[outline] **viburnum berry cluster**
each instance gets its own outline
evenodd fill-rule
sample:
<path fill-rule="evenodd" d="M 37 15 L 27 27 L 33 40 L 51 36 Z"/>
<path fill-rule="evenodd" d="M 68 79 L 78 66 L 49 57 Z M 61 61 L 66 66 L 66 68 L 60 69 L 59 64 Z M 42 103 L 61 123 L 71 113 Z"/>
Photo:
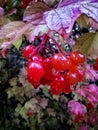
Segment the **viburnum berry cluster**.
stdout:
<path fill-rule="evenodd" d="M 53 48 L 53 46 L 50 41 L 50 37 L 46 34 L 42 35 L 44 36 L 39 37 L 35 37 L 35 38 L 34 42 L 30 45 L 26 46 L 23 51 L 24 57 L 28 59 L 27 68 L 27 75 L 28 81 L 35 87 L 33 88 L 38 88 L 41 84 L 43 85 L 48 84 L 52 93 L 53 94 L 57 95 L 63 92 L 66 94 L 70 93 L 71 92 L 76 89 L 76 83 L 77 85 L 79 81 L 80 82 L 84 80 L 85 71 L 84 68 L 85 58 L 83 54 L 82 54 L 78 51 L 72 51 L 67 54 L 64 53 L 55 39 L 52 38 L 53 41 L 56 46 L 57 46 L 58 50 L 58 51 L 55 52 L 55 48 Z M 39 40 L 39 45 L 38 43 Z"/>

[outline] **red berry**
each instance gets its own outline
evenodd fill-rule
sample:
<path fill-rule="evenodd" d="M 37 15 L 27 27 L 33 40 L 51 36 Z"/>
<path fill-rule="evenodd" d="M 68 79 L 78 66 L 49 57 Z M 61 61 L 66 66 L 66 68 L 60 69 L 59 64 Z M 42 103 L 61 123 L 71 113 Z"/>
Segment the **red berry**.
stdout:
<path fill-rule="evenodd" d="M 35 47 L 36 46 L 31 45 L 27 45 L 29 46 L 26 46 L 23 50 L 24 57 L 28 59 L 30 58 L 30 54 L 34 51 Z"/>
<path fill-rule="evenodd" d="M 70 89 L 70 85 L 67 85 L 67 83 L 63 90 L 64 93 L 67 94 L 71 93 L 73 91 Z"/>
<path fill-rule="evenodd" d="M 74 64 L 73 65 L 71 61 L 68 57 L 65 64 L 65 66 L 66 70 L 73 71 L 74 71 L 74 70 L 76 67 Z"/>
<path fill-rule="evenodd" d="M 53 80 L 55 75 L 53 72 L 53 67 L 51 62 L 51 58 L 46 58 L 43 62 L 43 64 L 45 72 L 44 77 L 49 80 Z"/>
<path fill-rule="evenodd" d="M 77 73 L 73 72 L 68 72 L 66 76 L 65 75 L 65 79 L 69 85 L 73 85 L 77 84 L 79 80 L 78 79 Z"/>
<path fill-rule="evenodd" d="M 40 82 L 34 82 L 32 77 L 31 77 L 27 75 L 27 79 L 32 85 L 36 90 L 40 85 Z"/>
<path fill-rule="evenodd" d="M 27 7 L 26 3 L 23 3 L 22 1 L 21 8 L 25 9 Z"/>
<path fill-rule="evenodd" d="M 98 63 L 95 63 L 93 66 L 94 70 L 98 71 Z"/>
<path fill-rule="evenodd" d="M 42 57 L 38 55 L 34 55 L 32 58 L 33 61 L 37 61 L 42 62 L 44 60 L 43 57 Z"/>
<path fill-rule="evenodd" d="M 98 58 L 96 58 L 96 63 L 98 63 Z"/>
<path fill-rule="evenodd" d="M 33 0 L 22 0 L 21 8 L 22 7 L 24 10 L 27 6 L 27 5 Z"/>
<path fill-rule="evenodd" d="M 50 85 L 51 82 L 52 81 L 47 79 L 43 76 L 40 80 L 40 84 L 45 85 Z"/>
<path fill-rule="evenodd" d="M 28 111 L 27 114 L 29 116 L 33 116 L 34 113 L 32 111 Z"/>
<path fill-rule="evenodd" d="M 35 62 L 30 62 L 27 67 L 28 76 L 31 77 L 34 82 L 39 82 L 42 77 L 44 74 L 44 69 L 42 63 L 41 63 L 37 61 L 33 61 Z"/>
<path fill-rule="evenodd" d="M 66 69 L 65 66 L 67 60 L 66 56 L 62 55 L 64 54 L 58 53 L 60 54 L 56 54 L 52 57 L 51 61 L 53 66 L 57 71 L 61 71 Z"/>
<path fill-rule="evenodd" d="M 80 82 L 84 80 L 85 76 L 85 72 L 83 68 L 77 68 L 76 71 L 76 73 L 78 77 L 78 81 Z"/>
<path fill-rule="evenodd" d="M 66 85 L 63 77 L 59 75 L 60 76 L 58 76 L 52 81 L 51 86 L 51 90 L 52 94 L 59 95 L 63 90 L 63 89 L 65 86 Z"/>
<path fill-rule="evenodd" d="M 85 56 L 78 51 L 74 51 L 76 52 L 72 52 L 70 55 L 70 58 L 73 63 L 79 65 L 79 64 L 83 64 L 85 61 Z"/>

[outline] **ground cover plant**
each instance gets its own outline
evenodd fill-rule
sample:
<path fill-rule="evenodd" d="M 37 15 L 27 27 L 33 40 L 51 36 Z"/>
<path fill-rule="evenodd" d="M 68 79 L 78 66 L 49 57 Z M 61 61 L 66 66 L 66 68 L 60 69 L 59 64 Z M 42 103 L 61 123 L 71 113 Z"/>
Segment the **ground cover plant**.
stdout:
<path fill-rule="evenodd" d="M 98 0 L 52 0 L 19 0 L 0 0 L 0 130 L 14 130 L 18 129 L 21 130 L 57 130 L 98 130 Z"/>

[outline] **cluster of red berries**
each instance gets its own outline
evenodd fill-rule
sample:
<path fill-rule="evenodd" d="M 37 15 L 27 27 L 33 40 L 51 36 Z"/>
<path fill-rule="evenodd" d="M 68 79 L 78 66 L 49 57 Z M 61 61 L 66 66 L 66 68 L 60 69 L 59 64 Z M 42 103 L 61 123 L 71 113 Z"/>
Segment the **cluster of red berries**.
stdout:
<path fill-rule="evenodd" d="M 21 6 L 24 10 L 27 6 L 27 5 L 33 0 L 22 0 L 21 2 Z"/>
<path fill-rule="evenodd" d="M 98 59 L 97 57 L 95 64 L 93 66 L 94 70 L 98 71 Z"/>
<path fill-rule="evenodd" d="M 48 84 L 50 87 L 51 92 L 56 95 L 57 95 L 63 92 L 67 94 L 71 92 L 76 88 L 76 84 L 84 80 L 84 65 L 85 59 L 84 55 L 83 55 L 78 51 L 71 52 L 67 55 L 61 53 L 61 52 L 53 54 L 53 55 L 49 57 L 45 57 L 36 51 L 37 50 L 35 46 L 33 44 L 25 47 L 23 51 L 24 57 L 28 59 L 27 70 L 27 76 L 28 80 L 34 87 L 35 88 L 39 87 L 42 83 L 42 85 Z"/>

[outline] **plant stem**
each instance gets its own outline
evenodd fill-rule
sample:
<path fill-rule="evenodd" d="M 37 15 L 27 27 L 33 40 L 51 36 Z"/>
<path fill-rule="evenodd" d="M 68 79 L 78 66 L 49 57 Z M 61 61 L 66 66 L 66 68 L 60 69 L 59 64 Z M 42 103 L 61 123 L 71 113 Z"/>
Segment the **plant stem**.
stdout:
<path fill-rule="evenodd" d="M 56 45 L 58 48 L 60 52 L 60 53 L 64 54 L 64 53 L 61 48 L 57 41 L 53 38 L 52 37 L 48 37 L 51 39 L 52 39 L 52 40 Z"/>

